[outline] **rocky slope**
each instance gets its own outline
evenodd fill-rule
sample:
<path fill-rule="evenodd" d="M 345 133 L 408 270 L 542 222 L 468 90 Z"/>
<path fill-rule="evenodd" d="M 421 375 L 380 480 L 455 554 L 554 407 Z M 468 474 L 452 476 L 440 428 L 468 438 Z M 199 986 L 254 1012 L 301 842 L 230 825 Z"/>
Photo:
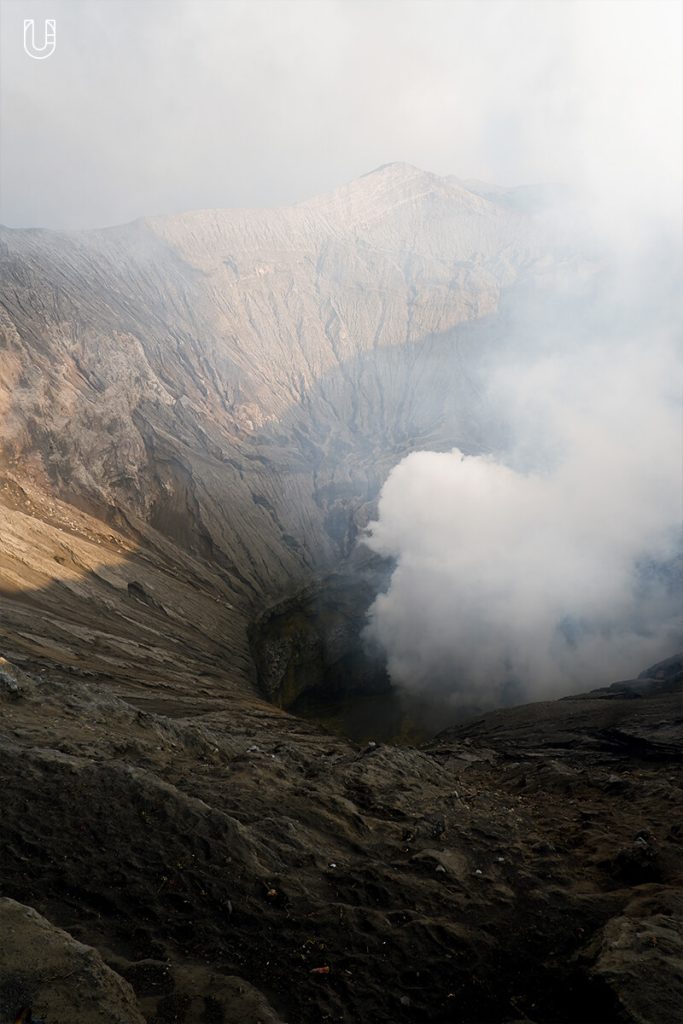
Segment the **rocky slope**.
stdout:
<path fill-rule="evenodd" d="M 132 989 L 143 1017 L 154 1024 L 246 1021 L 526 1022 L 615 1024 L 676 1021 L 681 997 L 683 722 L 679 664 L 654 670 L 667 678 L 634 690 L 600 691 L 577 699 L 497 712 L 442 736 L 423 749 L 376 745 L 360 748 L 266 706 L 226 697 L 184 703 L 161 693 L 157 704 L 110 696 L 104 680 L 57 672 L 29 675 L 6 663 L 2 670 L 1 766 L 3 807 L 0 853 L 2 893 L 59 926 L 74 939 L 92 948 Z M 18 979 L 16 946 L 0 944 L 0 1004 L 7 1017 L 27 998 L 41 1020 L 68 1024 L 60 999 L 85 971 L 54 969 L 47 985 L 42 964 L 24 958 Z M 79 1021 L 102 1020 L 83 1000 Z"/>
<path fill-rule="evenodd" d="M 199 212 L 82 234 L 1 229 L 0 413 L 0 770 L 3 792 L 0 865 L 0 954 L 0 1022 L 27 1008 L 49 1024 L 121 1020 L 187 1024 L 442 1021 L 629 1022 L 673 1020 L 680 984 L 681 713 L 676 667 L 664 666 L 659 683 L 488 716 L 423 746 L 360 746 L 282 711 L 277 681 L 268 703 L 257 689 L 248 625 L 285 618 L 290 646 L 312 671 L 325 664 L 336 687 L 355 664 L 345 645 L 358 613 L 343 585 L 317 604 L 316 586 L 378 571 L 354 545 L 390 466 L 415 447 L 484 450 L 496 442 L 476 384 L 477 359 L 503 336 L 508 297 L 517 290 L 538 288 L 571 255 L 548 248 L 535 194 L 486 189 L 391 164 L 341 189 L 288 210 Z M 259 667 L 261 680 L 288 679 L 278 646 Z M 305 626 L 290 596 L 305 593 Z"/>
<path fill-rule="evenodd" d="M 348 554 L 390 465 L 414 447 L 485 445 L 466 364 L 496 316 L 504 290 L 548 261 L 532 217 L 469 191 L 460 185 L 403 165 L 389 165 L 336 192 L 287 210 L 195 212 L 101 231 L 66 233 L 1 230 L 2 297 L 0 401 L 3 423 L 0 467 L 5 492 L 38 522 L 46 518 L 26 484 L 110 524 L 114 547 L 161 548 L 164 544 L 209 564 L 236 607 L 256 608 Z M 241 644 L 228 615 L 223 629 L 234 645 Z"/>

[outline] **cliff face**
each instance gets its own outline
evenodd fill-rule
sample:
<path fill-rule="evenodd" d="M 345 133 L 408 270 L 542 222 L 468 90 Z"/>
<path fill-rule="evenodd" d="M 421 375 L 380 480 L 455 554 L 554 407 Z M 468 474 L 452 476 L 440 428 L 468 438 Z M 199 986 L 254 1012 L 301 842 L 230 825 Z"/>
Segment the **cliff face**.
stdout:
<path fill-rule="evenodd" d="M 141 583 L 157 606 L 174 604 L 187 560 L 200 560 L 226 612 L 216 632 L 243 650 L 242 618 L 347 556 L 390 466 L 413 447 L 483 446 L 477 396 L 468 379 L 468 363 L 495 320 L 503 291 L 548 259 L 537 224 L 503 192 L 492 199 L 406 165 L 388 165 L 335 192 L 288 209 L 259 211 L 202 211 L 85 233 L 1 230 L 2 318 L 0 329 L 1 489 L 5 516 L 28 515 L 46 545 L 63 545 L 78 560 L 73 530 L 62 519 L 86 514 L 75 533 L 107 550 L 103 562 L 144 559 L 147 572 L 175 573 L 173 586 L 133 566 L 121 583 Z M 61 574 L 7 540 L 4 558 L 25 568 L 6 571 L 7 591 L 30 568 L 41 591 Z M 100 521 L 111 527 L 107 539 L 100 536 Z M 121 596 L 119 586 L 102 601 Z"/>

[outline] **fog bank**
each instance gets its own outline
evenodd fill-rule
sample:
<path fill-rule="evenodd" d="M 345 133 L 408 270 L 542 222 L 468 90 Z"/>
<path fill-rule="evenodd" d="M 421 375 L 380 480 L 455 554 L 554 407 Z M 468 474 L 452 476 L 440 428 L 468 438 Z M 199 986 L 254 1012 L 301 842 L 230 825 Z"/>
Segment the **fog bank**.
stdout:
<path fill-rule="evenodd" d="M 497 342 L 482 354 L 479 383 L 489 415 L 490 452 L 480 454 L 413 452 L 392 471 L 382 491 L 377 519 L 365 540 L 374 551 L 398 560 L 388 592 L 378 597 L 370 612 L 369 636 L 386 650 L 392 680 L 408 690 L 448 696 L 455 704 L 485 706 L 565 693 L 627 677 L 680 647 L 681 597 L 680 585 L 681 447 L 678 271 L 678 249 L 661 238 L 653 250 L 649 240 L 635 243 L 628 259 L 604 246 L 599 260 L 577 258 L 569 265 L 554 265 L 546 276 L 505 296 Z"/>

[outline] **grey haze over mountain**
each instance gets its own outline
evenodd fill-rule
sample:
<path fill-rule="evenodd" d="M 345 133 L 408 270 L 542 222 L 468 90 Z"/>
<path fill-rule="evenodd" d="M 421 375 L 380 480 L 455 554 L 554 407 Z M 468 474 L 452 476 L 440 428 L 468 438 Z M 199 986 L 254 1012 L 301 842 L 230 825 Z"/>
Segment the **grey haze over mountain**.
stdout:
<path fill-rule="evenodd" d="M 144 216 L 203 208 L 284 206 L 330 189 L 390 160 L 404 161 L 439 172 L 510 185 L 559 180 L 581 190 L 614 230 L 619 225 L 629 233 L 641 212 L 664 208 L 670 219 L 681 206 L 676 174 L 681 160 L 681 6 L 670 2 L 545 2 L 402 0 L 395 2 L 198 0 L 1 0 L 0 121 L 2 137 L 0 222 L 17 227 L 98 227 Z M 22 26 L 25 17 L 57 20 L 57 50 L 47 61 L 30 60 L 22 50 Z"/>

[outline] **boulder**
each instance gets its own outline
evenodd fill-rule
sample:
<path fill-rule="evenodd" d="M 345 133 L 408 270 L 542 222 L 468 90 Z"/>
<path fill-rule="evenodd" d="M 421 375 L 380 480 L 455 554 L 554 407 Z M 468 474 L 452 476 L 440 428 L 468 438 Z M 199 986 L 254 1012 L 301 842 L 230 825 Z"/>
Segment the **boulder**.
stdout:
<path fill-rule="evenodd" d="M 145 1023 L 130 985 L 107 966 L 95 950 L 77 941 L 66 932 L 54 926 L 33 909 L 8 898 L 0 898 L 0 1020 L 13 1022 L 23 1008 L 30 1007 L 35 1023 L 43 1020 L 48 1024 L 138 1024 Z"/>

